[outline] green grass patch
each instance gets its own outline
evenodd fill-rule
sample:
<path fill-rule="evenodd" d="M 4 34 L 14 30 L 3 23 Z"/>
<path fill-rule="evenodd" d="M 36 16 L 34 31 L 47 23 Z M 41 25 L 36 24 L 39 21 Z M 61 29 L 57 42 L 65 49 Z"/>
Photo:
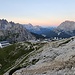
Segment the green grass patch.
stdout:
<path fill-rule="evenodd" d="M 27 59 L 28 59 L 29 56 L 26 57 L 25 56 L 29 54 L 29 53 L 33 51 L 37 49 L 37 50 L 42 47 L 42 44 L 36 44 L 34 45 L 29 42 L 25 42 L 27 43 L 23 42 L 21 43 L 20 41 L 20 43 L 16 43 L 7 47 L 1 48 L 0 49 L 0 63 L 2 66 L 0 70 L 0 75 L 2 75 L 7 71 L 14 66 L 15 66 L 15 62 L 18 60 L 23 59 L 23 57 L 25 57 L 25 59 L 20 62 L 15 68 L 22 67 L 20 65 Z M 37 48 L 35 49 L 34 46 L 37 46 Z M 19 61 L 16 63 L 17 64 Z M 34 63 L 37 61 L 33 62 Z M 21 59 L 21 57 L 22 57 L 22 58 Z"/>

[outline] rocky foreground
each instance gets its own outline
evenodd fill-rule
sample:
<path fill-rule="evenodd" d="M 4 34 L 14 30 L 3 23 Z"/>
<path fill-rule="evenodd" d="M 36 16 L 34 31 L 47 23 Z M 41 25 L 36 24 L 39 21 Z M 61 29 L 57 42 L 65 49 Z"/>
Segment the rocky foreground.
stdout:
<path fill-rule="evenodd" d="M 29 57 L 26 61 L 28 62 L 32 62 L 33 64 L 30 65 L 25 68 L 21 68 L 21 69 L 14 72 L 13 75 L 75 75 L 75 38 L 73 37 L 74 38 L 65 39 L 57 41 L 51 42 L 49 42 L 46 44 L 41 48 L 37 51 L 33 52 L 35 53 Z M 34 63 L 35 61 L 35 65 Z M 23 64 L 25 64 L 24 62 Z"/>

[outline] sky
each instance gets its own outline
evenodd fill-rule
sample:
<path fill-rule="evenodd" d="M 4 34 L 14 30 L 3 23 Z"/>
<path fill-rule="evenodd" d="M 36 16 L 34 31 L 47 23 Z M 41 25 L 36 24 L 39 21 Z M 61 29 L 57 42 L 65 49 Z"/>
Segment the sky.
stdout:
<path fill-rule="evenodd" d="M 0 0 L 0 19 L 7 19 L 8 21 L 12 21 L 17 23 L 26 24 L 30 23 L 34 25 L 49 26 L 57 26 L 63 22 L 63 21 L 68 20 L 75 21 L 75 0 Z"/>

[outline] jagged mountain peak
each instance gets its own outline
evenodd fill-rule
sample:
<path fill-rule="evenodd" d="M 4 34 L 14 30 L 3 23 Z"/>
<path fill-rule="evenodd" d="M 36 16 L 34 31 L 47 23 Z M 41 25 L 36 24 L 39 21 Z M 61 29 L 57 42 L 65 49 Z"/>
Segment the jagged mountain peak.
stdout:
<path fill-rule="evenodd" d="M 34 26 L 30 23 L 27 24 L 32 26 Z"/>
<path fill-rule="evenodd" d="M 0 21 L 8 21 L 5 19 L 0 19 Z"/>
<path fill-rule="evenodd" d="M 0 23 L 5 24 L 7 24 L 9 22 L 5 19 L 0 19 Z"/>

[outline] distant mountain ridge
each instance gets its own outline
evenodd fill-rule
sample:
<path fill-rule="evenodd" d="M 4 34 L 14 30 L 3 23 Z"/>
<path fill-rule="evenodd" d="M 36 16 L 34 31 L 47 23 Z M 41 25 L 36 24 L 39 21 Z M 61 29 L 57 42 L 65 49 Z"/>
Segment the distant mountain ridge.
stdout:
<path fill-rule="evenodd" d="M 30 31 L 33 32 L 40 34 L 47 30 L 49 31 L 55 29 L 55 27 L 46 27 L 40 26 L 38 25 L 34 26 L 30 23 L 28 24 L 24 24 L 23 26 Z"/>
<path fill-rule="evenodd" d="M 33 25 L 29 23 L 30 24 L 24 24 L 23 26 L 32 33 L 39 34 L 40 35 L 44 35 L 46 38 L 50 38 L 56 35 L 56 34 L 53 30 L 56 28 L 54 27 L 44 27 L 40 26 L 36 25 L 38 26 L 33 26 Z"/>
<path fill-rule="evenodd" d="M 28 24 L 24 25 L 25 28 L 29 30 L 29 31 L 37 34 L 44 35 L 47 37 L 45 38 L 52 38 L 56 37 L 61 38 L 68 38 L 72 36 L 75 36 L 75 22 L 73 21 L 65 21 L 61 23 L 58 27 L 54 28 L 44 27 L 44 28 L 40 26 L 33 26 L 32 24 Z"/>

